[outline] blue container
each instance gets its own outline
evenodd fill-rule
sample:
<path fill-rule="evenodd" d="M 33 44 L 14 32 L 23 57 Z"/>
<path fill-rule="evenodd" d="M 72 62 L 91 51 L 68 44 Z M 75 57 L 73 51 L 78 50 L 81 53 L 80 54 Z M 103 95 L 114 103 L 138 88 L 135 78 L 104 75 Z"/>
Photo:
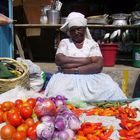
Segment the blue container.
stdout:
<path fill-rule="evenodd" d="M 12 24 L 8 24 L 10 25 L 0 26 L 0 57 L 6 57 L 13 58 L 14 54 L 13 38 L 13 26 Z M 5 1 L 5 3 L 1 1 L 3 1 L 4 0 L 0 0 L 0 6 L 1 4 L 0 13 L 3 13 L 10 18 L 13 18 L 12 1 L 12 0 Z"/>

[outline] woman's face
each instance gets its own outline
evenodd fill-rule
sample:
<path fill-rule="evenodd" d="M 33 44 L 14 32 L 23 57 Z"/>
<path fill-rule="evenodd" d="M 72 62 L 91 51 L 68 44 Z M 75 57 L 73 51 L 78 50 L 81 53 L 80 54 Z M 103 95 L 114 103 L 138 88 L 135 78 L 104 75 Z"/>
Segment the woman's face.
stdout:
<path fill-rule="evenodd" d="M 81 27 L 77 26 L 72 26 L 74 27 L 71 27 L 69 31 L 70 33 L 70 35 L 72 39 L 74 42 L 79 43 L 83 42 L 85 37 L 85 33 L 86 27 L 80 26 Z"/>

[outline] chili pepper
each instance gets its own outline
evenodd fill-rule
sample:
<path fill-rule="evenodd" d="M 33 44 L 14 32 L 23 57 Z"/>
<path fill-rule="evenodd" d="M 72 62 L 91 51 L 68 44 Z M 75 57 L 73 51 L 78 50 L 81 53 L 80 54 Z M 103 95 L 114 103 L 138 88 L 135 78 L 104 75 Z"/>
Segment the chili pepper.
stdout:
<path fill-rule="evenodd" d="M 88 140 L 99 140 L 101 139 L 97 136 L 90 134 L 88 134 L 87 137 Z"/>
<path fill-rule="evenodd" d="M 120 129 L 119 131 L 119 135 L 123 137 L 126 137 L 128 132 L 128 131 L 124 129 Z"/>
<path fill-rule="evenodd" d="M 83 136 L 84 136 L 84 132 L 82 130 L 78 130 L 77 134 Z"/>
<path fill-rule="evenodd" d="M 133 128 L 133 124 L 129 122 L 124 121 L 123 120 L 120 124 L 121 127 L 125 129 L 130 130 Z"/>
<path fill-rule="evenodd" d="M 81 125 L 81 129 L 88 128 L 88 127 L 92 127 L 92 123 L 90 122 L 83 122 Z"/>
<path fill-rule="evenodd" d="M 95 127 L 87 127 L 89 128 L 85 128 L 84 127 L 83 132 L 85 136 L 88 134 L 92 134 L 95 129 Z M 97 129 L 96 131 L 98 131 Z"/>
<path fill-rule="evenodd" d="M 86 137 L 78 135 L 77 137 L 76 135 L 76 140 L 88 140 Z"/>
<path fill-rule="evenodd" d="M 111 125 L 108 131 L 104 133 L 104 137 L 106 138 L 110 137 L 114 130 L 114 127 L 112 126 Z"/>
<path fill-rule="evenodd" d="M 76 108 L 75 108 L 71 111 L 78 117 L 84 113 L 84 110 Z"/>
<path fill-rule="evenodd" d="M 132 137 L 120 137 L 120 140 L 139 140 L 139 139 Z"/>
<path fill-rule="evenodd" d="M 140 139 L 140 133 L 136 134 L 135 133 L 134 138 Z"/>

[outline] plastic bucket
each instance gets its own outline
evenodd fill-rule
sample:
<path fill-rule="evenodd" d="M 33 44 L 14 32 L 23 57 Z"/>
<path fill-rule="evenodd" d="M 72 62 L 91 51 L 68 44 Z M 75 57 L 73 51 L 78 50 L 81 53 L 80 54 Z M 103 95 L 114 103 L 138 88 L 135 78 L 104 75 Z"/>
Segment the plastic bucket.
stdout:
<path fill-rule="evenodd" d="M 109 43 L 107 44 L 100 44 L 101 54 L 102 52 L 104 66 L 110 67 L 115 65 L 116 61 L 117 52 L 118 46 L 117 44 Z"/>
<path fill-rule="evenodd" d="M 136 67 L 140 67 L 140 43 L 136 43 L 134 44 L 133 45 L 133 58 L 132 56 L 133 60 L 133 66 Z"/>

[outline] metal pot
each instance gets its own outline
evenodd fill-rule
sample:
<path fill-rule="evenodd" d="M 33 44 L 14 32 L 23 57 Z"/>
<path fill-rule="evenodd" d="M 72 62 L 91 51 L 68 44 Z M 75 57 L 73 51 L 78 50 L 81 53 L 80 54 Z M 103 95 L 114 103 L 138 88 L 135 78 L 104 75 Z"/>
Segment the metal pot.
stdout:
<path fill-rule="evenodd" d="M 48 24 L 59 24 L 60 22 L 60 11 L 56 10 L 48 10 L 47 13 L 48 20 Z"/>
<path fill-rule="evenodd" d="M 112 24 L 115 25 L 127 25 L 128 24 L 128 20 L 129 14 L 120 13 L 118 14 L 114 14 L 111 16 L 113 21 Z"/>
<path fill-rule="evenodd" d="M 133 12 L 132 12 L 130 20 L 131 24 L 136 25 L 140 25 L 140 11 L 135 11 Z"/>

